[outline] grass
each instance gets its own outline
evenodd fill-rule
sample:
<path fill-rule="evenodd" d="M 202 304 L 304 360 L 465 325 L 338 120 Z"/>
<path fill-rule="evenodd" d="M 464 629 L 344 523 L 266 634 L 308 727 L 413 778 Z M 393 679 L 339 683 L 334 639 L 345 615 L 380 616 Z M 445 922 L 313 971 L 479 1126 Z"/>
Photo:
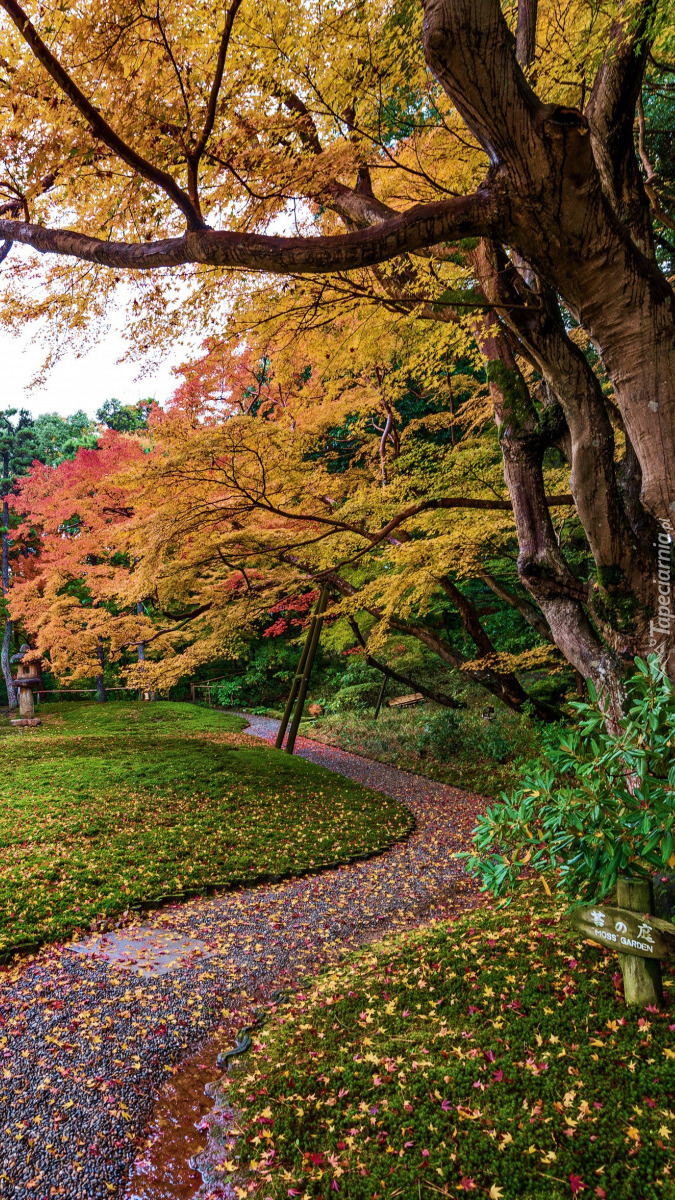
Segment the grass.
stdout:
<path fill-rule="evenodd" d="M 526 718 L 511 712 L 499 705 L 493 721 L 483 720 L 480 707 L 468 708 L 452 714 L 431 703 L 405 709 L 382 709 L 376 722 L 372 709 L 327 715 L 311 722 L 304 722 L 300 730 L 304 736 L 480 794 L 495 796 L 502 790 L 508 790 L 517 783 L 523 761 L 539 754 L 541 735 L 539 727 Z M 444 728 L 452 721 L 452 731 Z"/>
<path fill-rule="evenodd" d="M 5 724 L 0 750 L 0 950 L 39 940 L 60 938 L 120 913 L 140 901 L 287 874 L 374 852 L 409 831 L 412 816 L 403 806 L 304 760 L 284 755 L 239 733 L 245 723 L 231 715 L 175 703 L 110 703 L 104 706 L 74 703 L 41 706 L 42 727 L 21 733 Z"/>
<path fill-rule="evenodd" d="M 459 921 L 382 943 L 335 969 L 275 1012 L 262 1032 L 251 1062 L 232 1073 L 228 1099 L 240 1116 L 240 1167 L 251 1171 L 259 1197 L 328 1197 L 336 1193 L 352 1200 L 476 1195 L 496 1200 L 556 1200 L 576 1195 L 617 1200 L 673 1200 L 672 1146 L 675 1139 L 672 974 L 668 977 L 671 1013 L 625 1007 L 616 956 L 577 937 L 553 910 L 525 898 L 508 910 L 479 909 Z"/>

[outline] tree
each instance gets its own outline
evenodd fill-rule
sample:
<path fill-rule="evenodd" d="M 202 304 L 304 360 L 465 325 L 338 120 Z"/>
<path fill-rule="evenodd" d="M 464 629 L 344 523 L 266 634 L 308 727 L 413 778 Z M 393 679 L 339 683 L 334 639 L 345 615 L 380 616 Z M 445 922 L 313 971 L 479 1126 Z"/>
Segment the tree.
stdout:
<path fill-rule="evenodd" d="M 2 457 L 3 521 L 2 544 L 2 592 L 5 610 L 2 649 L 2 669 L 10 708 L 15 708 L 18 702 L 12 678 L 9 656 L 13 625 L 9 613 L 8 600 L 13 571 L 16 570 L 18 556 L 30 543 L 34 551 L 34 539 L 29 538 L 22 547 L 16 546 L 14 535 L 23 515 L 16 512 L 16 492 L 21 477 L 27 473 L 35 460 L 53 466 L 74 455 L 80 446 L 92 444 L 92 423 L 81 410 L 66 419 L 56 414 L 43 414 L 34 419 L 27 410 L 6 409 L 0 415 L 0 453 Z"/>
<path fill-rule="evenodd" d="M 107 399 L 97 411 L 96 418 L 109 429 L 122 433 L 133 433 L 140 430 L 147 429 L 148 416 L 155 402 L 153 399 L 143 400 L 133 405 L 123 405 L 118 398 Z"/>
<path fill-rule="evenodd" d="M 34 457 L 35 441 L 32 416 L 26 411 L 9 408 L 0 412 L 0 452 L 2 467 L 2 589 L 4 616 L 4 624 L 1 657 L 2 670 L 10 709 L 18 706 L 18 699 L 12 676 L 10 662 L 10 649 L 13 625 L 9 614 L 8 599 L 10 584 L 10 505 L 8 493 L 15 487 L 18 476 L 28 468 Z"/>
<path fill-rule="evenodd" d="M 55 18 L 49 3 L 39 10 L 50 47 L 16 0 L 0 0 L 9 20 L 5 57 L 15 65 L 7 95 L 27 80 L 20 118 L 6 117 L 30 142 L 31 121 L 62 129 L 89 151 L 75 154 L 58 197 L 53 187 L 38 200 L 46 219 L 57 216 L 61 197 L 81 222 L 77 231 L 11 217 L 0 220 L 0 236 L 44 251 L 125 272 L 194 265 L 300 276 L 329 275 L 334 295 L 370 294 L 374 302 L 440 322 L 468 314 L 488 375 L 520 548 L 519 577 L 541 609 L 558 648 L 580 673 L 596 682 L 616 720 L 622 711 L 621 671 L 656 638 L 670 674 L 675 674 L 671 613 L 659 608 L 659 572 L 668 573 L 675 481 L 675 335 L 672 288 L 667 278 L 669 202 L 648 156 L 649 130 L 635 121 L 642 91 L 662 69 L 670 4 L 616 0 L 602 10 L 572 3 L 561 18 L 556 6 L 521 0 L 514 29 L 496 0 L 427 0 L 422 30 L 417 7 L 368 4 L 336 21 L 333 10 L 276 6 L 270 12 L 233 0 L 221 25 L 200 9 L 168 3 L 148 14 L 136 8 L 127 23 L 93 2 Z M 544 487 L 544 460 L 555 449 L 567 462 L 573 500 L 594 563 L 593 578 L 580 580 L 557 542 Z M 298 200 L 321 206 L 296 237 L 265 232 L 282 213 L 288 222 Z M 231 214 L 229 230 L 211 228 L 222 212 Z M 317 62 L 316 46 L 331 46 L 325 62 Z"/>
<path fill-rule="evenodd" d="M 30 632 L 41 655 L 49 658 L 55 675 L 65 679 L 96 678 L 97 699 L 106 699 L 103 673 L 107 649 L 115 658 L 120 646 L 153 630 L 152 622 L 136 612 L 138 600 L 135 594 L 123 605 L 117 600 L 133 588 L 133 561 L 118 551 L 116 529 L 130 518 L 123 489 L 113 483 L 113 477 L 144 456 L 139 440 L 108 430 L 94 449 L 80 448 L 73 459 L 64 459 L 54 467 L 36 462 L 17 485 L 12 501 L 15 511 L 16 541 L 24 550 L 15 561 L 11 606 L 14 617 Z"/>
<path fill-rule="evenodd" d="M 39 564 L 15 594 L 14 609 L 55 663 L 73 669 L 73 620 L 83 596 L 114 656 L 126 645 L 140 646 L 145 634 L 129 635 L 134 602 L 141 595 L 152 600 L 145 616 L 155 620 L 142 678 L 164 688 L 214 659 L 237 655 L 247 639 L 269 623 L 269 611 L 294 609 L 298 596 L 323 578 L 335 590 L 330 619 L 341 618 L 350 643 L 374 666 L 445 705 L 457 706 L 449 673 L 459 671 L 517 711 L 528 706 L 544 718 L 554 714 L 526 691 L 515 672 L 521 664 L 552 660 L 548 627 L 516 583 L 510 587 L 498 549 L 514 539 L 509 501 L 499 496 L 499 458 L 492 433 L 479 441 L 459 437 L 450 399 L 435 403 L 409 375 L 415 358 L 401 340 L 388 347 L 381 337 L 376 368 L 355 360 L 329 378 L 305 357 L 312 345 L 296 346 L 290 392 L 270 345 L 257 359 L 240 352 L 224 376 L 229 357 L 209 347 L 202 359 L 183 368 L 184 378 L 166 412 L 154 410 L 146 454 L 133 449 L 133 439 L 109 436 L 95 454 L 83 454 L 54 472 L 35 467 L 16 501 L 44 532 Z M 404 674 L 390 661 L 392 636 L 423 649 L 437 664 L 435 682 Z M 452 539 L 442 527 L 450 508 L 477 514 L 475 529 L 465 519 Z M 473 563 L 487 537 L 494 566 L 477 580 Z M 521 631 L 510 643 L 500 628 L 508 604 Z M 343 325 L 321 339 L 322 348 L 345 341 Z M 461 501 L 446 496 L 448 477 L 467 490 Z M 490 499 L 474 494 L 488 485 L 494 490 Z"/>
<path fill-rule="evenodd" d="M 33 420 L 33 430 L 35 451 L 34 456 L 39 462 L 51 466 L 55 466 L 66 458 L 72 459 L 80 447 L 94 448 L 97 438 L 93 421 L 81 410 L 73 414 L 63 417 L 56 413 L 41 414 Z"/>

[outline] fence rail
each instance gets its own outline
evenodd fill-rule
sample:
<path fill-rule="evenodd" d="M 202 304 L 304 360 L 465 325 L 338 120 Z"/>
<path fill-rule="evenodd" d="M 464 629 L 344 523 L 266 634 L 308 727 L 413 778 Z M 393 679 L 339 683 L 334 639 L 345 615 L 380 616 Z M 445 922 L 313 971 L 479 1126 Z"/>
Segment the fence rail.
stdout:
<path fill-rule="evenodd" d="M 197 693 L 202 692 L 206 692 L 206 702 L 209 707 L 213 707 L 212 691 L 217 688 L 219 684 L 229 681 L 222 679 L 220 680 L 214 680 L 199 684 L 194 683 L 190 683 L 190 698 L 193 703 L 198 699 Z"/>

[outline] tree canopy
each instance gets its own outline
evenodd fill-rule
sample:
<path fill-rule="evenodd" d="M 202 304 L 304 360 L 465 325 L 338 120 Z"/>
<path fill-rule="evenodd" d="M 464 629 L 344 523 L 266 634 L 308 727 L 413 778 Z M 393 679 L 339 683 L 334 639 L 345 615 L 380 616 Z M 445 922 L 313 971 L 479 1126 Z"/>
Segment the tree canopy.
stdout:
<path fill-rule="evenodd" d="M 567 661 L 608 695 L 612 711 L 622 710 L 621 673 L 636 654 L 656 648 L 674 673 L 670 620 L 659 623 L 659 536 L 669 548 L 675 492 L 675 347 L 672 285 L 672 149 L 669 142 L 672 4 L 671 0 L 500 4 L 498 0 L 429 0 L 423 9 L 412 3 L 268 7 L 233 0 L 227 12 L 172 0 L 148 12 L 134 0 L 110 10 L 91 0 L 73 9 L 47 4 L 31 14 L 13 0 L 1 0 L 4 84 L 0 126 L 8 166 L 0 237 L 42 251 L 40 261 L 13 252 L 5 262 L 5 320 L 22 320 L 45 309 L 26 289 L 27 277 L 39 270 L 56 320 L 81 328 L 103 316 L 109 292 L 131 273 L 130 329 L 141 351 L 182 329 L 209 331 L 213 354 L 227 360 L 220 384 L 210 378 L 209 411 L 250 372 L 239 402 L 253 420 L 270 405 L 294 415 L 297 448 L 304 436 L 299 411 L 311 391 L 323 421 L 338 392 L 344 409 L 324 430 L 348 457 L 371 402 L 378 408 L 379 451 L 370 439 L 363 458 L 378 462 L 386 512 L 359 491 L 356 532 L 296 492 L 276 521 L 313 523 L 334 531 L 316 544 L 336 548 L 335 571 L 363 540 L 387 553 L 397 538 L 397 562 L 433 552 L 428 523 L 450 509 L 512 513 L 518 544 L 518 577 L 541 626 Z M 460 423 L 479 440 L 448 455 L 479 454 L 489 402 L 497 432 L 505 492 L 494 474 L 469 496 L 464 485 L 437 493 L 433 452 L 419 444 L 414 513 L 389 464 L 403 414 L 386 395 L 411 377 L 430 418 L 436 416 L 443 362 L 451 393 L 469 376 L 474 399 L 462 398 Z M 210 437 L 238 438 L 241 425 L 199 413 L 172 417 L 192 464 Z M 289 462 L 289 481 L 299 479 L 297 450 L 276 443 L 281 423 L 250 425 L 251 461 Z M 575 535 L 562 539 L 553 516 L 560 505 L 573 509 Z M 337 377 L 317 396 L 318 360 L 327 353 Z M 274 521 L 255 483 L 256 520 Z M 345 348 L 356 356 L 348 387 Z M 343 406 L 351 387 L 360 403 Z"/>

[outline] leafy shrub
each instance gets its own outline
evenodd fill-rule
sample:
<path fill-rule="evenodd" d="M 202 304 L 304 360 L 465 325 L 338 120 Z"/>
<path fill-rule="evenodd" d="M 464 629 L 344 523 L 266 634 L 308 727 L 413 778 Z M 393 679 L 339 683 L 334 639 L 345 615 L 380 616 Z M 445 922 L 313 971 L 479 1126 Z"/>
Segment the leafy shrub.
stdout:
<path fill-rule="evenodd" d="M 213 689 L 213 696 L 216 704 L 222 707 L 239 707 L 244 701 L 245 696 L 248 690 L 244 678 L 240 677 L 225 681 Z"/>
<path fill-rule="evenodd" d="M 439 762 L 449 762 L 459 754 L 477 760 L 491 760 L 501 764 L 513 756 L 513 745 L 497 722 L 487 721 L 470 711 L 463 712 L 447 709 L 441 709 L 430 714 L 421 731 L 417 743 L 417 750 L 422 755 L 429 755 Z"/>
<path fill-rule="evenodd" d="M 416 745 L 417 750 L 420 755 L 429 755 L 439 762 L 448 762 L 453 758 L 461 747 L 462 739 L 462 721 L 457 711 L 449 709 L 442 709 L 430 713 L 420 730 Z"/>
<path fill-rule="evenodd" d="M 473 737 L 467 729 L 468 738 L 465 734 L 465 753 L 470 753 L 474 748 L 478 756 L 490 759 L 498 763 L 505 763 L 513 754 L 514 748 L 502 729 L 494 722 L 484 722 Z"/>
<path fill-rule="evenodd" d="M 480 708 L 476 709 L 448 710 L 431 704 L 401 709 L 384 707 L 376 722 L 370 712 L 348 712 L 327 715 L 311 725 L 311 737 L 356 753 L 417 772 L 460 788 L 495 796 L 503 789 L 512 787 L 517 781 L 520 762 L 530 760 L 541 746 L 542 728 L 540 724 L 497 704 L 493 721 L 485 721 L 481 715 L 485 695 L 479 695 Z"/>
<path fill-rule="evenodd" d="M 675 863 L 673 826 L 675 821 L 675 693 L 654 655 L 646 662 L 636 659 L 637 672 L 626 683 L 626 719 L 620 732 L 608 732 L 602 707 L 590 683 L 590 702 L 573 702 L 578 714 L 577 726 L 569 732 L 554 728 L 547 736 L 543 755 L 528 768 L 520 784 L 481 816 L 474 832 L 473 853 L 466 854 L 468 870 L 482 879 L 483 888 L 500 896 L 514 886 L 524 866 L 542 875 L 548 889 L 547 875 L 569 897 L 591 895 L 599 900 L 613 888 L 620 873 L 646 876 Z"/>
<path fill-rule="evenodd" d="M 362 711 L 375 705 L 380 687 L 376 682 L 370 683 L 363 682 L 340 688 L 329 702 L 330 711 L 338 713 L 348 711 Z"/>

